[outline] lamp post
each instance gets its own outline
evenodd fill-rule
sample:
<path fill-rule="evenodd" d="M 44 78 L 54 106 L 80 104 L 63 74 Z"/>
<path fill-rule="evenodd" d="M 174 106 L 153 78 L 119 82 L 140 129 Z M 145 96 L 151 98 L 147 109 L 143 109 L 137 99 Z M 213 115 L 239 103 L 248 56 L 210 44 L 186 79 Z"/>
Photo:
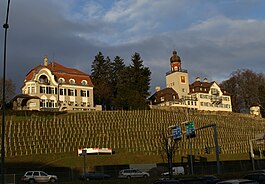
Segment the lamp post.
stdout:
<path fill-rule="evenodd" d="M 252 168 L 254 172 L 255 170 L 255 163 L 254 156 L 253 147 L 253 143 L 251 142 L 256 141 L 260 141 L 265 140 L 265 135 L 261 136 L 260 138 L 252 139 L 249 140 L 250 148 L 250 155 L 252 164 Z"/>
<path fill-rule="evenodd" d="M 3 184 L 5 183 L 4 176 L 4 165 L 5 149 L 4 145 L 5 131 L 5 85 L 6 69 L 6 65 L 7 45 L 7 31 L 9 27 L 8 20 L 10 4 L 10 0 L 8 0 L 6 16 L 6 20 L 4 25 L 3 26 L 4 30 L 5 28 L 4 43 L 4 57 L 3 74 L 3 82 L 2 105 L 2 129 L 1 152 L 1 183 Z"/>
<path fill-rule="evenodd" d="M 253 146 L 252 141 L 256 140 L 255 139 L 251 139 L 249 140 L 250 148 L 250 154 L 252 165 L 252 170 L 255 171 L 255 166 L 254 159 Z"/>
<path fill-rule="evenodd" d="M 85 161 L 87 150 L 83 149 L 82 151 L 82 155 L 84 158 L 84 181 L 86 181 L 86 161 Z"/>

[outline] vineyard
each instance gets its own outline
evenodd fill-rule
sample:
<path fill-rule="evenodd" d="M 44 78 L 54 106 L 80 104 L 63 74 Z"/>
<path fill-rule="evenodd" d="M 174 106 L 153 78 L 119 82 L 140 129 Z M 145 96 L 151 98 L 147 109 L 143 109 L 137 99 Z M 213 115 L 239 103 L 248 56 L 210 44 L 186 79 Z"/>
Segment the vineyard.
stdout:
<path fill-rule="evenodd" d="M 161 153 L 161 144 L 162 134 L 168 131 L 168 127 L 172 125 L 181 125 L 183 131 L 186 128 L 180 124 L 188 119 L 194 121 L 195 129 L 206 125 L 215 123 L 217 128 L 218 141 L 221 149 L 221 155 L 233 155 L 240 154 L 248 157 L 250 148 L 249 143 L 249 139 L 254 139 L 256 135 L 264 134 L 265 126 L 265 121 L 261 118 L 256 118 L 240 114 L 230 113 L 221 113 L 189 112 L 187 117 L 187 114 L 181 111 L 143 110 L 141 111 L 115 111 L 67 113 L 68 114 L 49 116 L 30 116 L 24 117 L 11 115 L 6 117 L 5 130 L 5 156 L 8 158 L 24 156 L 66 153 L 77 153 L 78 148 L 84 147 L 97 148 L 111 148 L 115 151 L 115 155 L 127 154 L 132 155 L 159 156 Z M 196 137 L 191 139 L 192 145 L 192 151 L 195 156 L 214 156 L 215 152 L 213 150 L 208 154 L 205 153 L 205 147 L 214 148 L 213 130 L 211 128 L 196 130 Z M 178 148 L 175 155 L 186 156 L 189 152 L 188 141 L 184 136 L 178 143 Z M 258 144 L 254 143 L 254 150 L 265 150 L 264 144 Z"/>

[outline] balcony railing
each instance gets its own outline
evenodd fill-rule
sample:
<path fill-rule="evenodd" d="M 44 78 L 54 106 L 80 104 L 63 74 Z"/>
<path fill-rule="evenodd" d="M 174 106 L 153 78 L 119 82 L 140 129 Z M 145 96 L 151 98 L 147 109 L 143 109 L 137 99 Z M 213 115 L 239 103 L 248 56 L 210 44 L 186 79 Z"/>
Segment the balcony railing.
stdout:
<path fill-rule="evenodd" d="M 175 72 L 180 72 L 187 73 L 189 72 L 185 69 L 181 69 L 177 71 L 170 71 L 166 72 L 166 75 L 168 75 Z"/>

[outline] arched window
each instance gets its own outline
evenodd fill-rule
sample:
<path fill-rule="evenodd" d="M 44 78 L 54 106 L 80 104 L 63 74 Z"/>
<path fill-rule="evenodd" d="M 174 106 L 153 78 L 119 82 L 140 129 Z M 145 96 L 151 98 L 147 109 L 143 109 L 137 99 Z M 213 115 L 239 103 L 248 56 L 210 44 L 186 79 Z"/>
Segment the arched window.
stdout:
<path fill-rule="evenodd" d="M 82 80 L 81 83 L 83 85 L 87 85 L 87 81 L 86 80 Z"/>
<path fill-rule="evenodd" d="M 75 80 L 74 79 L 70 79 L 69 82 L 69 84 L 75 84 Z"/>
<path fill-rule="evenodd" d="M 45 75 L 41 75 L 39 78 L 39 82 L 42 83 L 48 83 L 49 81 L 48 82 L 48 77 Z"/>
<path fill-rule="evenodd" d="M 58 83 L 61 84 L 65 82 L 64 78 L 59 78 Z"/>

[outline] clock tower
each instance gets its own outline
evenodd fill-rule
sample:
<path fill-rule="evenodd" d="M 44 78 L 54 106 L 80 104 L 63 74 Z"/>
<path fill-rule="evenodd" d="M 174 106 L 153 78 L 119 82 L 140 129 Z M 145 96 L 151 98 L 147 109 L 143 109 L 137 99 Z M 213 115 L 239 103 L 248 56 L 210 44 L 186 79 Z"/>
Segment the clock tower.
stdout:
<path fill-rule="evenodd" d="M 179 97 L 179 98 L 183 98 L 184 96 L 188 95 L 189 91 L 189 86 L 188 71 L 181 68 L 181 59 L 177 54 L 176 49 L 175 51 L 174 49 L 173 54 L 170 58 L 170 63 L 171 71 L 167 72 L 166 77 L 166 87 L 172 88 L 178 93 Z"/>

